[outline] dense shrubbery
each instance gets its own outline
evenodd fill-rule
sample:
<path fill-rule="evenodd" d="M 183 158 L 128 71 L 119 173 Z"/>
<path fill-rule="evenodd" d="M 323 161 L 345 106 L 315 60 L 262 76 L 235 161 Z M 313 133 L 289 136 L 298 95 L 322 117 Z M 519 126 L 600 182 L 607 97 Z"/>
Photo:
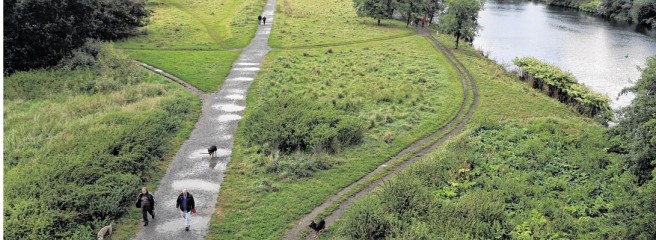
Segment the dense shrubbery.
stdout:
<path fill-rule="evenodd" d="M 622 219 L 654 216 L 653 212 L 648 214 L 638 211 L 653 209 L 654 203 L 649 203 L 644 209 L 637 201 L 648 202 L 646 197 L 642 200 L 633 193 L 632 175 L 626 171 L 622 160 L 616 155 L 606 153 L 604 149 L 608 144 L 604 137 L 604 129 L 587 123 L 570 123 L 560 120 L 538 119 L 524 123 L 488 124 L 472 130 L 465 136 L 450 143 L 446 149 L 423 160 L 385 184 L 370 196 L 355 203 L 339 225 L 338 233 L 348 239 L 398 238 L 403 240 L 407 237 L 433 239 L 457 237 L 483 239 L 511 238 L 520 239 L 564 238 L 575 239 L 629 238 L 649 238 L 653 232 L 645 223 L 639 228 Z M 654 191 L 653 186 L 644 193 Z"/>
<path fill-rule="evenodd" d="M 283 96 L 266 102 L 248 114 L 244 120 L 249 127 L 240 129 L 250 145 L 263 150 L 264 155 L 256 160 L 256 164 L 264 168 L 265 173 L 279 173 L 284 176 L 301 177 L 310 177 L 314 171 L 329 169 L 333 165 L 325 155 L 336 153 L 349 146 L 358 144 L 363 140 L 364 126 L 364 120 L 351 116 L 347 113 L 336 109 L 332 106 L 302 98 L 289 96 Z"/>
<path fill-rule="evenodd" d="M 93 239 L 99 227 L 120 216 L 126 211 L 126 204 L 132 202 L 136 190 L 142 183 L 148 173 L 170 148 L 173 136 L 178 133 L 183 124 L 192 118 L 192 100 L 184 96 L 173 86 L 153 82 L 153 74 L 148 75 L 128 59 L 111 48 L 96 46 L 97 58 L 80 57 L 85 53 L 63 62 L 64 67 L 47 71 L 18 72 L 4 81 L 5 98 L 4 187 L 4 237 L 8 239 Z"/>
<path fill-rule="evenodd" d="M 334 153 L 346 146 L 357 144 L 362 140 L 364 128 L 363 121 L 331 107 L 310 100 L 289 96 L 269 100 L 246 117 L 249 127 L 242 130 L 249 142 L 253 145 L 267 146 L 285 153 L 290 153 L 294 151 L 305 151 Z"/>
<path fill-rule="evenodd" d="M 149 14 L 145 1 L 137 0 L 92 0 L 88 1 L 70 0 L 45 1 L 35 0 L 9 0 L 4 2 L 4 67 L 7 73 L 14 70 L 24 70 L 45 67 L 54 66 L 63 58 L 70 55 L 72 50 L 82 46 L 88 38 L 107 40 L 112 40 L 136 34 L 137 27 L 143 26 Z"/>
<path fill-rule="evenodd" d="M 630 223 L 629 231 L 636 234 L 630 238 L 640 237 L 656 239 L 656 178 L 656 132 L 656 87 L 656 56 L 648 59 L 647 67 L 643 70 L 641 78 L 633 87 L 626 90 L 634 93 L 636 97 L 629 106 L 622 109 L 619 124 L 609 130 L 615 145 L 609 150 L 626 154 L 626 166 L 635 176 L 634 182 L 640 187 L 635 190 L 636 197 L 617 205 L 627 213 L 621 221 Z"/>
<path fill-rule="evenodd" d="M 541 90 L 548 95 L 574 107 L 576 111 L 582 114 L 593 117 L 597 117 L 605 121 L 612 119 L 612 112 L 609 103 L 609 99 L 605 96 L 594 92 L 582 85 L 578 84 L 576 78 L 570 73 L 564 72 L 557 67 L 534 58 L 528 58 L 514 59 L 513 63 L 521 69 L 520 73 L 520 77 L 524 80 L 528 81 L 533 87 Z"/>

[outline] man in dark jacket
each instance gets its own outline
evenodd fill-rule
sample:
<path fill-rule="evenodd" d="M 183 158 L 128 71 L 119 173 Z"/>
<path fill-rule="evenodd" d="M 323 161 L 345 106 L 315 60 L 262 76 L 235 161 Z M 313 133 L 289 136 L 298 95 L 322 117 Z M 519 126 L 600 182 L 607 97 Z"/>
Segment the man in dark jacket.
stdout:
<path fill-rule="evenodd" d="M 194 211 L 195 213 L 195 204 L 193 196 L 189 193 L 188 193 L 186 189 L 183 189 L 181 194 L 178 197 L 176 205 L 176 209 L 179 209 L 182 213 L 182 215 L 185 220 L 185 231 L 189 231 L 190 226 L 190 222 L 191 212 Z"/>
<path fill-rule="evenodd" d="M 148 224 L 148 220 L 147 213 L 151 213 L 150 214 L 154 220 L 155 217 L 153 212 L 155 204 L 154 197 L 148 191 L 146 187 L 141 188 L 141 192 L 138 197 L 136 204 L 136 206 L 141 208 L 142 210 L 142 214 L 144 225 L 145 226 L 149 225 Z"/>

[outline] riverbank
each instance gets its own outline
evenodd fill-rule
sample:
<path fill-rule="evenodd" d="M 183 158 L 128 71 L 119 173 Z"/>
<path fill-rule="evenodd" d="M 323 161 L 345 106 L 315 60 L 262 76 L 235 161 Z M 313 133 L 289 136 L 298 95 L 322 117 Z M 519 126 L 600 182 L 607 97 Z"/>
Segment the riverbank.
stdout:
<path fill-rule="evenodd" d="M 652 29 L 656 29 L 656 2 L 629 0 L 628 2 L 624 0 L 609 0 L 605 1 L 595 0 L 531 0 L 529 1 L 545 3 L 546 5 L 565 7 L 575 9 L 609 19 L 622 22 L 633 23 L 647 26 Z"/>
<path fill-rule="evenodd" d="M 608 140 L 606 129 L 590 119 L 574 113 L 565 106 L 522 83 L 516 76 L 470 47 L 464 46 L 453 52 L 466 67 L 472 69 L 480 94 L 480 105 L 467 131 L 396 176 L 354 204 L 336 224 L 320 236 L 324 239 L 422 238 L 439 239 L 460 236 L 479 239 L 506 238 L 520 239 L 555 238 L 588 239 L 609 238 L 629 239 L 653 237 L 653 229 L 649 229 L 651 205 L 641 206 L 640 202 L 654 198 L 639 194 L 654 192 L 653 186 L 641 187 L 634 183 L 635 175 L 626 170 L 626 160 L 619 155 L 607 150 L 615 144 Z M 452 36 L 440 35 L 439 40 L 453 48 Z M 647 213 L 635 214 L 638 209 Z"/>

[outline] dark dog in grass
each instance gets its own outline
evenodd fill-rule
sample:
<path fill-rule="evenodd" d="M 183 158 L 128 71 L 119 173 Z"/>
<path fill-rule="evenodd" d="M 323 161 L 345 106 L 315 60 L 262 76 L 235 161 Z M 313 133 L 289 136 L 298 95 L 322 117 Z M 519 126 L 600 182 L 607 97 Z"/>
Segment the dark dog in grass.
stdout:
<path fill-rule="evenodd" d="M 214 145 L 213 145 L 209 148 L 208 149 L 208 153 L 210 156 L 210 158 L 214 158 L 216 155 L 217 147 Z"/>
<path fill-rule="evenodd" d="M 325 220 L 320 220 L 318 224 L 314 222 L 314 220 L 313 219 L 309 226 L 311 228 L 315 231 L 315 238 L 317 238 L 320 234 L 322 232 L 325 230 Z"/>

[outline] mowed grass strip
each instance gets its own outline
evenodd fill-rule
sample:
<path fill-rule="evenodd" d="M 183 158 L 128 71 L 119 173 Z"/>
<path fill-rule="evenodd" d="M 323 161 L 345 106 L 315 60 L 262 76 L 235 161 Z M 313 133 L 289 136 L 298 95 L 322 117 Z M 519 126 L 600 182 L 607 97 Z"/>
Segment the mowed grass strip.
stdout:
<path fill-rule="evenodd" d="M 251 113 L 271 99 L 287 96 L 296 96 L 330 104 L 364 120 L 367 124 L 362 144 L 328 156 L 328 161 L 335 164 L 331 169 L 316 172 L 310 177 L 298 179 L 282 174 L 264 173 L 258 163 L 259 159 L 268 157 L 249 146 L 244 136 L 236 135 L 232 158 L 211 224 L 208 239 L 240 238 L 257 239 L 279 239 L 302 215 L 306 214 L 328 197 L 372 170 L 411 143 L 443 126 L 457 111 L 463 99 L 463 91 L 461 83 L 454 71 L 428 41 L 420 36 L 341 47 L 298 50 L 274 50 L 268 56 L 263 69 L 258 76 L 249 92 L 245 117 L 238 126 L 240 132 L 254 123 L 247 122 Z"/>
<path fill-rule="evenodd" d="M 206 0 L 152 0 L 148 3 L 154 9 L 148 25 L 142 29 L 148 34 L 116 43 L 118 48 L 141 49 L 167 49 L 206 50 L 215 49 L 224 50 L 244 47 L 251 41 L 257 27 L 256 15 L 260 15 L 266 0 L 218 0 L 214 1 Z"/>
<path fill-rule="evenodd" d="M 392 20 L 381 20 L 381 26 L 376 25 L 376 20 L 368 18 L 358 18 L 354 9 L 352 0 L 279 0 L 273 29 L 269 41 L 270 46 L 276 48 L 292 48 L 346 44 L 408 36 L 415 32 L 414 28 L 406 28 L 404 23 Z"/>
<path fill-rule="evenodd" d="M 205 92 L 213 92 L 218 90 L 230 72 L 233 62 L 239 57 L 240 51 L 164 51 L 142 50 L 125 50 L 128 55 L 135 59 L 149 64 L 163 70 L 176 76 L 187 82 L 193 86 Z"/>

